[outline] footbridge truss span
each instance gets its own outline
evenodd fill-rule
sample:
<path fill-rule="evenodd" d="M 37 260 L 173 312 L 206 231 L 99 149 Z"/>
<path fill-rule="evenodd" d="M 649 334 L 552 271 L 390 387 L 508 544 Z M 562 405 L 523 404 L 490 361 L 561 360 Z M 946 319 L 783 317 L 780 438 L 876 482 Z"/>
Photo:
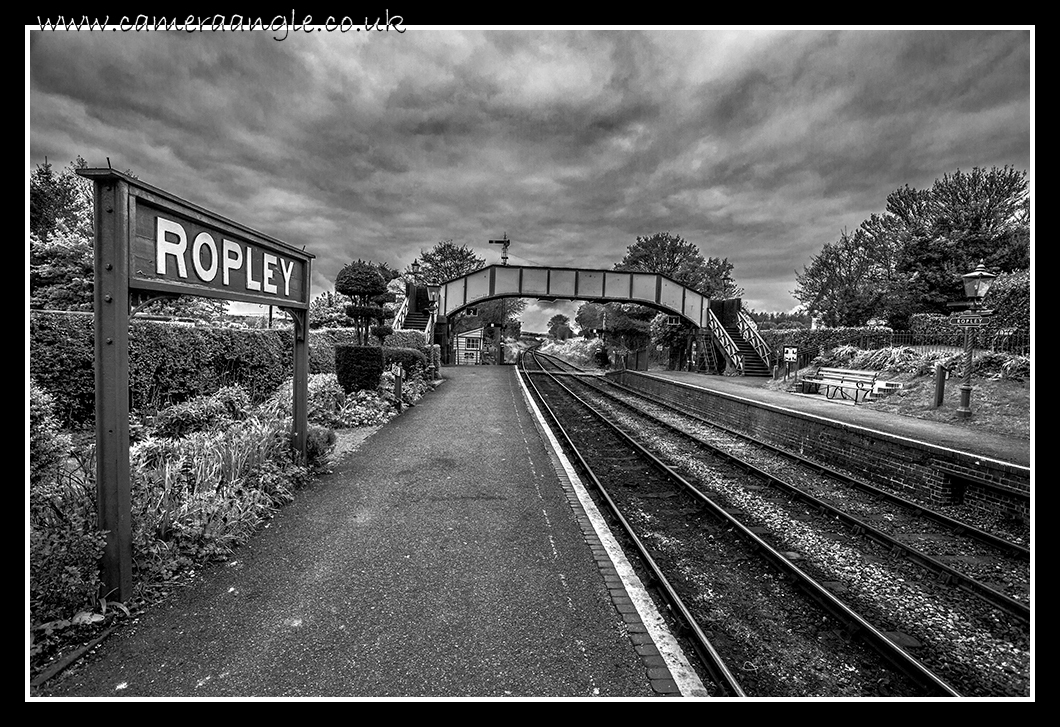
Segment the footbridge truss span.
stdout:
<path fill-rule="evenodd" d="M 546 300 L 565 299 L 598 302 L 635 303 L 650 306 L 671 314 L 680 316 L 700 328 L 709 327 L 710 299 L 662 274 L 572 268 L 492 265 L 439 285 L 439 312 L 447 318 L 476 303 L 500 297 L 522 297 Z"/>

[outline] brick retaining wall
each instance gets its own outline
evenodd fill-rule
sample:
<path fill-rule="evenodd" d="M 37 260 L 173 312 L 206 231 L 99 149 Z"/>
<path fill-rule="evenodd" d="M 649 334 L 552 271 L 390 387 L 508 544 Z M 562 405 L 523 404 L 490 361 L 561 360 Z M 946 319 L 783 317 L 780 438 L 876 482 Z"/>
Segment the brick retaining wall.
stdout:
<path fill-rule="evenodd" d="M 609 379 L 666 403 L 678 405 L 730 429 L 756 437 L 836 469 L 845 471 L 869 483 L 907 497 L 917 495 L 938 506 L 963 502 L 1030 520 L 1030 469 L 874 431 L 808 414 L 796 412 L 718 392 L 710 391 L 629 371 L 607 373 Z"/>

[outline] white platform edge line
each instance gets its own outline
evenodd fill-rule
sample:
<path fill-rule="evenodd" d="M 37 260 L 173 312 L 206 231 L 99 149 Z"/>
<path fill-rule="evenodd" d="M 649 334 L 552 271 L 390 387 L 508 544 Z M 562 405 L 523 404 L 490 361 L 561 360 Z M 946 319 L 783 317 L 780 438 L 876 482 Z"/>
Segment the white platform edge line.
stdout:
<path fill-rule="evenodd" d="M 521 373 L 517 370 L 521 388 L 530 408 L 542 429 L 557 459 L 563 468 L 596 534 L 611 560 L 630 598 L 647 630 L 667 665 L 683 697 L 705 697 L 709 696 L 703 684 L 661 616 L 648 593 L 618 544 L 573 467 L 565 455 L 558 441 L 530 393 Z"/>

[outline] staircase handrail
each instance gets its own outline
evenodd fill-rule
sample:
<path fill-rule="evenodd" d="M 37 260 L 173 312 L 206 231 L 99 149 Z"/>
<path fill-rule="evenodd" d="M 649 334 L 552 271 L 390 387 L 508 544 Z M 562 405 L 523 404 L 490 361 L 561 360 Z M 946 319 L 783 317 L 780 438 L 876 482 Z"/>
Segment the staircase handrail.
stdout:
<path fill-rule="evenodd" d="M 440 291 L 439 287 L 427 286 L 428 299 L 430 303 L 428 307 L 429 315 L 427 323 L 424 330 L 425 339 L 425 343 L 428 347 L 434 344 L 434 331 L 439 313 L 440 303 Z"/>
<path fill-rule="evenodd" d="M 761 335 L 753 318 L 741 308 L 738 313 L 738 322 L 741 335 L 751 344 L 767 366 L 771 366 L 771 349 Z"/>
<path fill-rule="evenodd" d="M 427 346 L 433 345 L 434 335 L 434 331 L 437 315 L 436 311 L 431 310 L 427 323 L 424 330 L 425 342 Z"/>
<path fill-rule="evenodd" d="M 406 296 L 403 300 L 401 305 L 396 313 L 394 318 L 393 329 L 396 330 L 403 330 L 404 322 L 408 312 L 409 304 L 409 298 Z"/>
<path fill-rule="evenodd" d="M 732 363 L 737 373 L 741 376 L 744 372 L 743 358 L 736 344 L 729 335 L 713 311 L 708 309 L 707 314 L 707 319 L 708 327 L 714 339 L 718 341 L 725 355 Z"/>

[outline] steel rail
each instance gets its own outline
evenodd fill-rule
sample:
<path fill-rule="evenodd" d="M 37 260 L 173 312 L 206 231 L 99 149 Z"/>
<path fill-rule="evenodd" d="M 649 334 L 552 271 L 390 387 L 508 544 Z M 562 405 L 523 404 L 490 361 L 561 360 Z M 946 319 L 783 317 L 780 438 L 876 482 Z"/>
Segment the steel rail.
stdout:
<path fill-rule="evenodd" d="M 670 402 L 652 398 L 641 392 L 603 377 L 598 377 L 611 386 L 693 419 L 731 435 L 753 443 L 806 466 L 848 483 L 857 488 L 922 515 L 927 518 L 952 528 L 969 537 L 1004 551 L 1015 557 L 1030 562 L 1030 549 L 992 533 L 985 531 L 847 474 L 758 438 L 712 421 L 693 411 Z"/>
<path fill-rule="evenodd" d="M 635 450 L 706 506 L 708 510 L 752 545 L 756 552 L 764 558 L 834 617 L 843 624 L 849 634 L 860 637 L 893 665 L 916 682 L 940 696 L 958 697 L 962 695 L 910 654 L 905 651 L 810 576 L 795 565 L 669 466 L 633 439 L 605 416 L 572 392 L 556 378 L 552 377 L 555 383 L 604 424 L 612 429 Z"/>
<path fill-rule="evenodd" d="M 856 534 L 862 534 L 889 548 L 894 552 L 899 552 L 926 569 L 942 576 L 954 585 L 1027 623 L 1030 619 L 1030 606 L 1023 603 L 981 582 L 925 553 L 872 525 L 830 504 L 752 463 L 745 461 L 738 456 L 656 417 L 591 384 L 585 384 L 601 395 L 609 397 L 621 406 L 649 420 L 706 449 L 740 469 L 793 496 L 822 512 L 835 517 L 850 526 Z M 914 514 L 921 514 L 923 508 L 918 508 Z M 845 482 L 847 478 L 839 477 L 841 482 Z"/>
<path fill-rule="evenodd" d="M 584 472 L 601 495 L 635 547 L 665 599 L 678 613 L 704 667 L 725 696 L 742 697 L 747 696 L 736 678 L 715 649 L 660 568 L 641 541 L 571 439 L 566 430 L 532 378 L 527 376 L 527 382 L 542 409 L 546 412 L 566 446 L 570 450 Z M 555 378 L 551 377 L 556 384 L 564 388 Z M 520 361 L 525 375 L 525 363 Z M 531 352 L 531 356 L 536 362 L 536 356 Z M 550 374 L 542 368 L 541 373 Z"/>

